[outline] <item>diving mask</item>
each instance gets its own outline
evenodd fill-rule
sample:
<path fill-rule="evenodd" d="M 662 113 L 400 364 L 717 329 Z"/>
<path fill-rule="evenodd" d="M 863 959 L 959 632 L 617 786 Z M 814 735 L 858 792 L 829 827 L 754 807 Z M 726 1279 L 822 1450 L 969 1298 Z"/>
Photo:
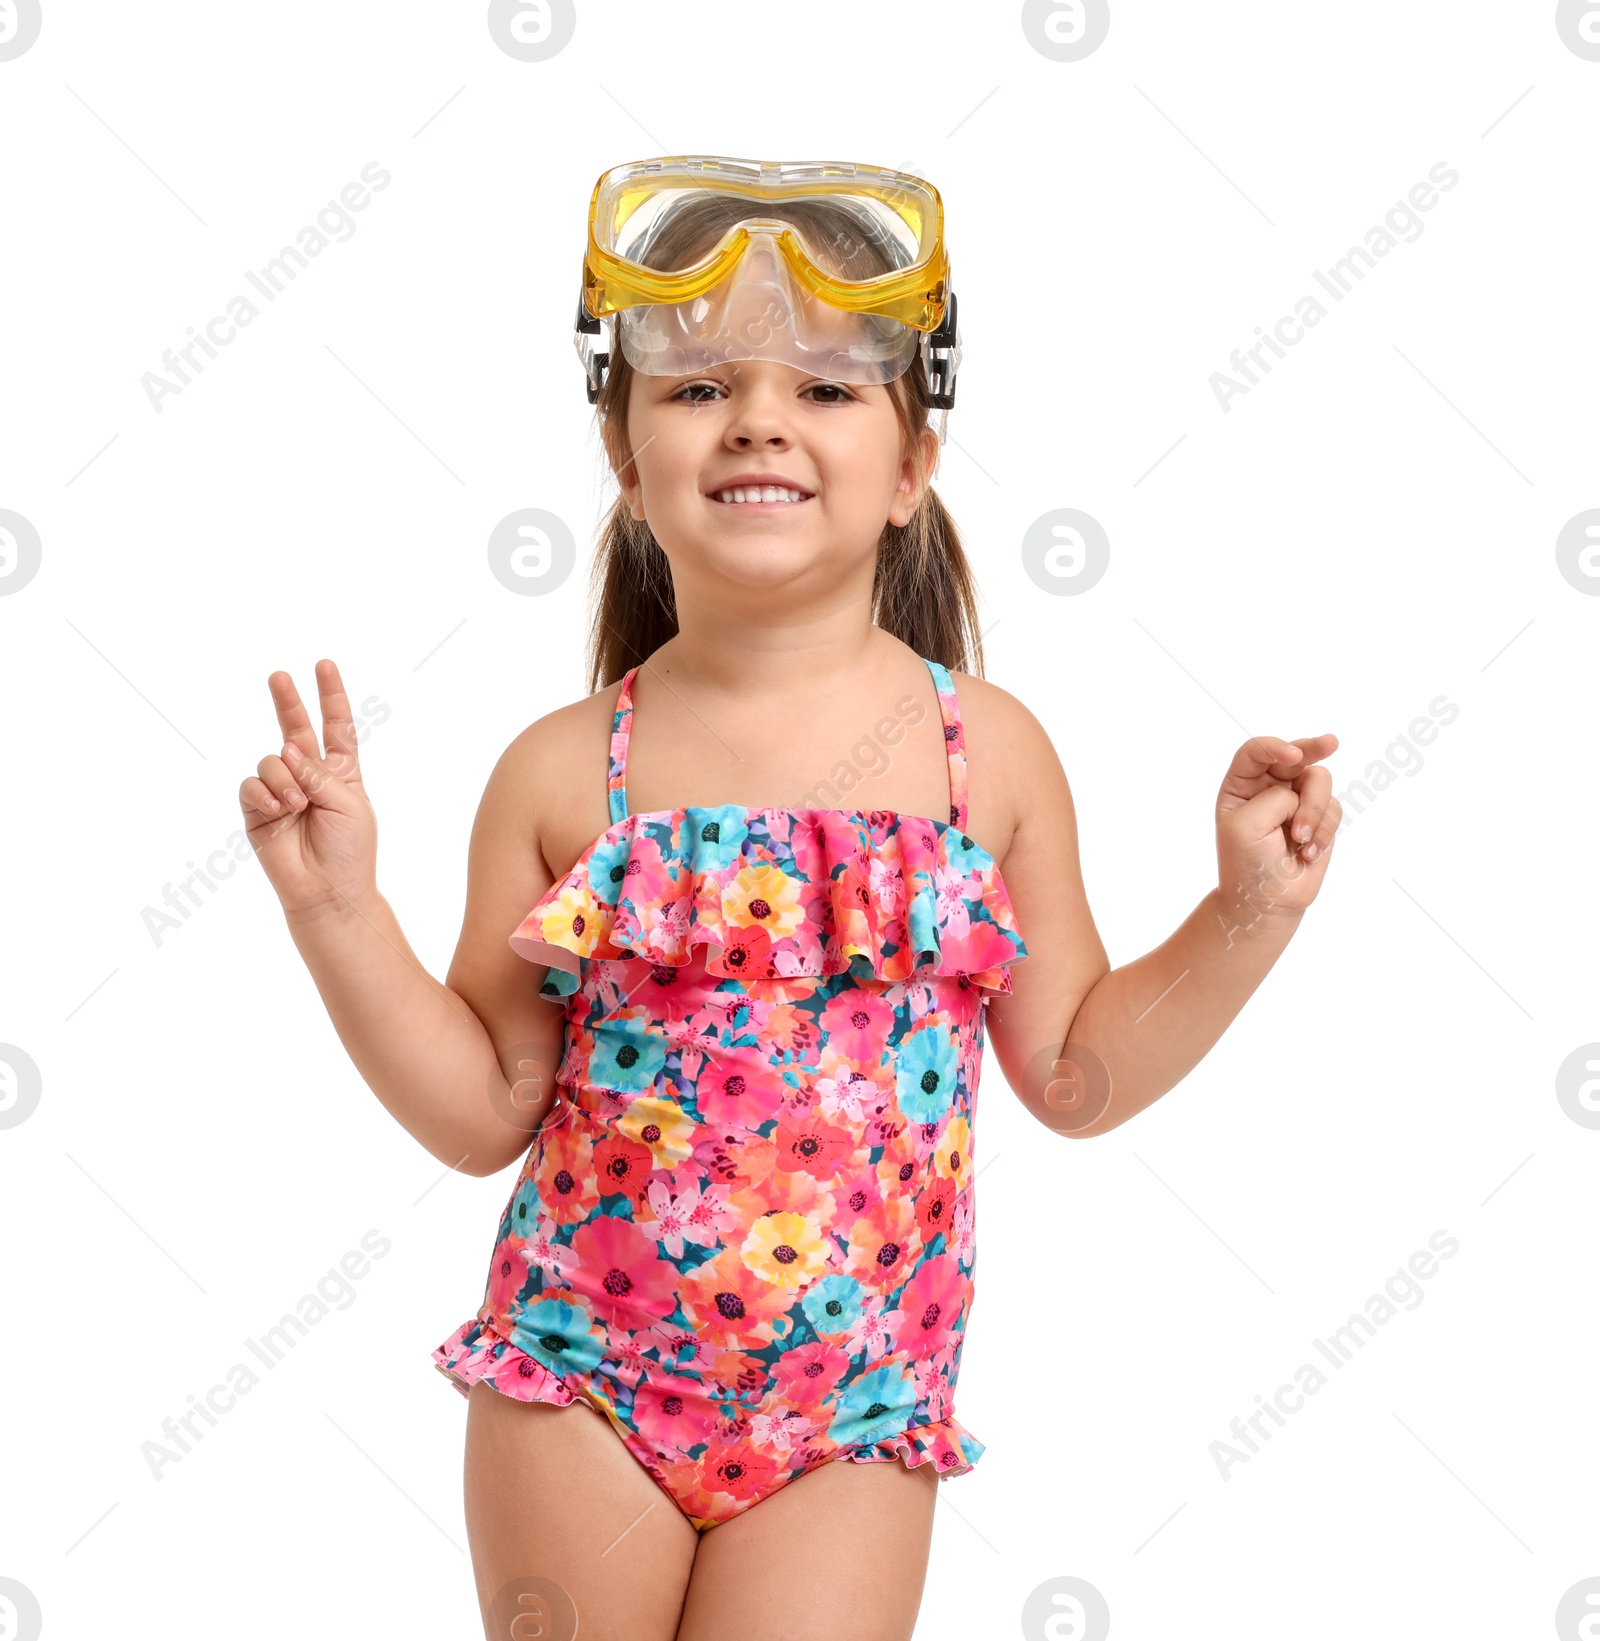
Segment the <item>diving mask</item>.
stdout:
<path fill-rule="evenodd" d="M 644 375 L 679 376 L 746 359 L 771 359 L 830 381 L 887 385 L 921 360 L 934 409 L 949 411 L 961 352 L 938 191 L 921 178 L 885 168 L 830 162 L 777 163 L 687 155 L 632 162 L 604 172 L 593 193 L 575 340 L 595 403 L 613 347 Z M 609 348 L 601 349 L 602 321 L 609 325 Z"/>

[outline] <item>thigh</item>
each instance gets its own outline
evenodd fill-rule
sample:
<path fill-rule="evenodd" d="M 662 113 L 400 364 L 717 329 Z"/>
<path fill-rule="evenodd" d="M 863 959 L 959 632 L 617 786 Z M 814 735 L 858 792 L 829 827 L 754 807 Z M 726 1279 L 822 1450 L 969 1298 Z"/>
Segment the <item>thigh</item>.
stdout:
<path fill-rule="evenodd" d="M 939 1480 L 931 1464 L 912 1469 L 899 1462 L 830 1461 L 788 1484 L 738 1516 L 701 1534 L 677 1641 L 911 1641 L 926 1575 Z"/>
<path fill-rule="evenodd" d="M 642 1641 L 672 1641 L 700 1535 L 633 1456 L 605 1415 L 584 1403 L 562 1406 L 518 1401 L 479 1381 L 469 1394 L 465 1465 L 465 1515 L 479 1600 L 489 1641 L 534 1634 L 570 1641 L 571 1618 L 552 1624 L 538 1602 L 548 1600 L 553 1615 L 561 1598 L 533 1580 L 547 1580 L 570 1598 L 580 1635 L 624 1635 Z M 510 1587 L 526 1580 L 527 1592 Z"/>

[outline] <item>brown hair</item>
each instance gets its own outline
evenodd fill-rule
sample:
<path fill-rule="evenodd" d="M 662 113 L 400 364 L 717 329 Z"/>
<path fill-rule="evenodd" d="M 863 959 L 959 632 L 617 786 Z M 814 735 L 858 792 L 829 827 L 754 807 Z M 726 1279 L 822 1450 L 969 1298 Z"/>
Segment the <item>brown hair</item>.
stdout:
<path fill-rule="evenodd" d="M 922 656 L 955 670 L 984 675 L 975 581 L 953 519 L 930 484 L 906 526 L 885 525 L 879 544 L 873 592 L 873 621 Z M 620 492 L 601 526 L 591 577 L 592 620 L 587 653 L 590 691 L 599 690 L 662 646 L 678 629 L 670 564 L 647 522 L 634 519 Z M 836 274 L 865 279 L 895 266 L 869 222 L 836 197 L 785 201 L 781 214 L 802 229 L 810 244 L 829 247 Z M 682 207 L 641 257 L 657 266 L 686 265 L 708 250 L 748 212 L 737 201 L 712 197 Z M 596 405 L 605 450 L 619 468 L 633 458 L 627 435 L 627 413 L 634 371 L 619 349 L 612 349 Z M 921 474 L 920 436 L 929 426 L 930 396 L 921 354 L 888 388 L 902 436 L 902 455 Z"/>

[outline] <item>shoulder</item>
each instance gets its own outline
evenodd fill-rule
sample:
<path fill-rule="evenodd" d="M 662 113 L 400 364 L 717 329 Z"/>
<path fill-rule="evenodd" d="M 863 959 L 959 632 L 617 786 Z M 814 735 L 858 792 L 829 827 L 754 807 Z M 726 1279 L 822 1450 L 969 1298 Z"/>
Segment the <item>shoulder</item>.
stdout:
<path fill-rule="evenodd" d="M 506 752 L 521 757 L 560 756 L 568 752 L 591 750 L 597 735 L 609 743 L 621 679 L 605 685 L 594 694 L 557 709 L 532 722 L 509 745 Z"/>
<path fill-rule="evenodd" d="M 1047 733 L 1032 712 L 1011 693 L 988 681 L 966 673 L 952 672 L 969 755 L 994 752 L 1008 759 L 1034 757 L 1045 754 L 1054 759 L 1054 750 Z"/>
<path fill-rule="evenodd" d="M 1071 796 L 1056 750 L 1039 720 L 1021 701 L 997 685 L 967 674 L 952 674 L 961 712 L 970 782 L 969 795 L 975 828 L 996 841 L 990 846 L 997 860 L 1007 860 L 1013 840 L 1041 808 L 1062 805 L 1070 812 Z"/>
<path fill-rule="evenodd" d="M 537 800 L 538 793 L 557 797 L 567 776 L 591 779 L 597 757 L 603 772 L 608 754 L 620 680 L 602 686 L 595 694 L 563 706 L 533 721 L 510 742 L 499 758 L 490 779 L 490 790 Z"/>

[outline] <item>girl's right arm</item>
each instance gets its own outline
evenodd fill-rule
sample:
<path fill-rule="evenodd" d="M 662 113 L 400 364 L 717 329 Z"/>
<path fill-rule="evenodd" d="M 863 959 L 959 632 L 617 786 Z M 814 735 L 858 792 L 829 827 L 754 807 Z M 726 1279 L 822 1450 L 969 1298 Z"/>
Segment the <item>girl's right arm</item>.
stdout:
<path fill-rule="evenodd" d="M 544 971 L 513 953 L 506 936 L 553 881 L 537 846 L 527 731 L 502 757 L 489 779 L 472 834 L 467 911 L 448 986 L 432 977 L 418 960 L 375 881 L 376 822 L 360 776 L 353 720 L 336 666 L 326 659 L 317 664 L 325 756 L 289 674 L 275 672 L 269 680 L 283 736 L 282 754 L 267 756 L 239 790 L 249 837 L 283 908 L 288 927 L 351 1060 L 391 1115 L 437 1159 L 468 1175 L 491 1175 L 523 1155 L 552 1100 L 563 1041 L 563 1010 L 537 995 Z"/>

